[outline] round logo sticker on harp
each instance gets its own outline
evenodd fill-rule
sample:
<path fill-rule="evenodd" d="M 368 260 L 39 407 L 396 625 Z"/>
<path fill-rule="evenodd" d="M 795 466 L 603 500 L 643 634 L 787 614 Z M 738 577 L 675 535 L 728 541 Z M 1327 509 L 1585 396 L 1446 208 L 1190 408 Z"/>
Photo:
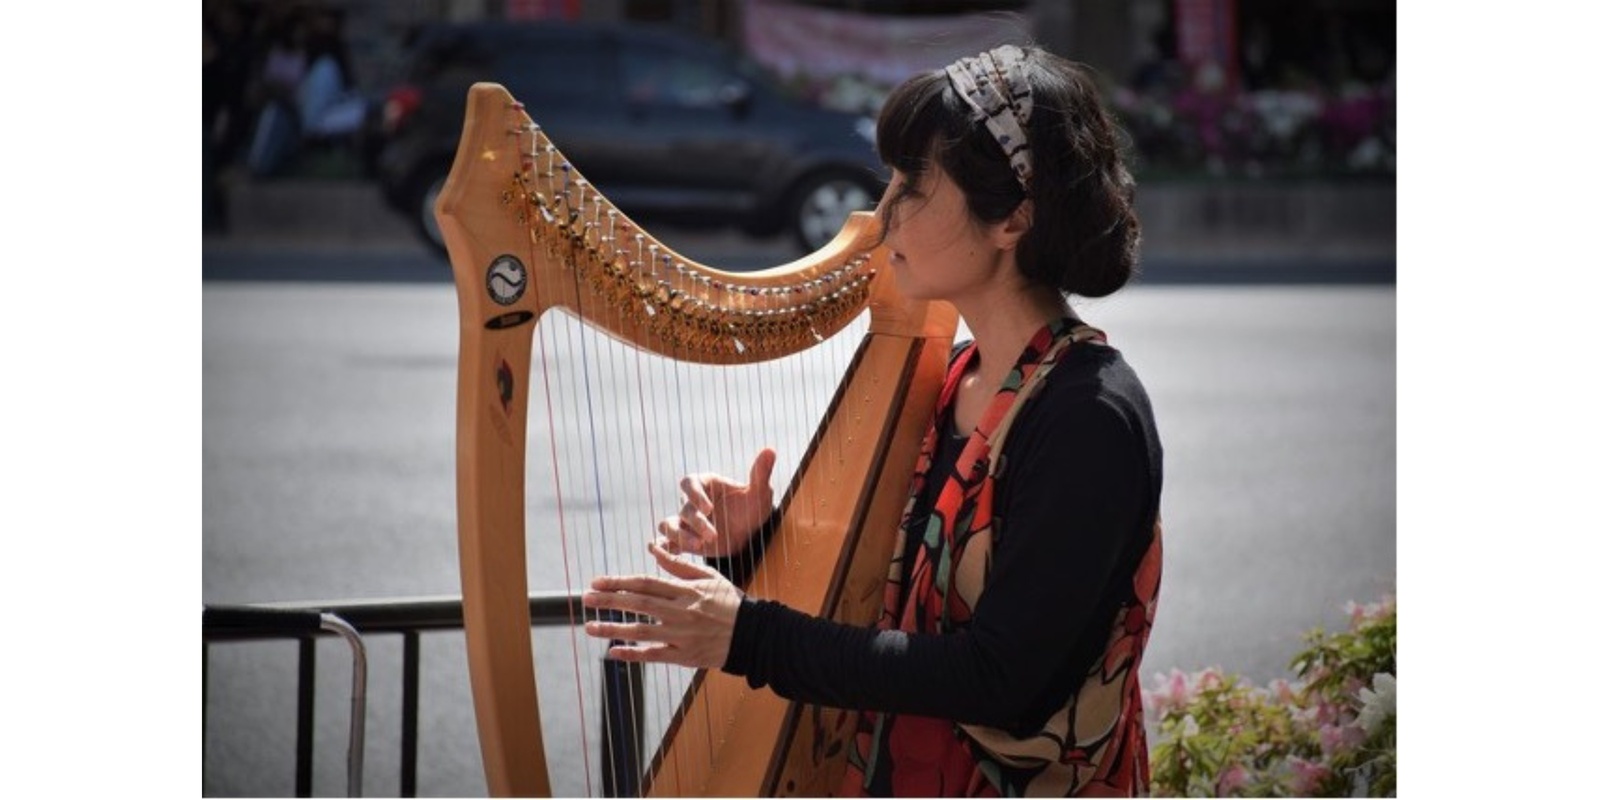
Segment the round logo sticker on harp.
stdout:
<path fill-rule="evenodd" d="M 515 256 L 507 254 L 498 257 L 491 263 L 487 271 L 486 280 L 488 293 L 495 302 L 501 305 L 511 305 L 521 298 L 526 288 L 528 275 L 525 267 Z"/>

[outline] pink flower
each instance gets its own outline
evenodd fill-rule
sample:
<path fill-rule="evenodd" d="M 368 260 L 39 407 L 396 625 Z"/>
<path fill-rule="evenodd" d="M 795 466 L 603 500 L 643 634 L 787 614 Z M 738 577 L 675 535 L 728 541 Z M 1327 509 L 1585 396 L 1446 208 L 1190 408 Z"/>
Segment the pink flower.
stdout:
<path fill-rule="evenodd" d="M 1156 673 L 1150 683 L 1150 688 L 1143 692 L 1144 703 L 1157 718 L 1165 716 L 1168 711 L 1184 707 L 1188 701 L 1188 694 L 1185 674 L 1174 668 L 1168 674 Z"/>
<path fill-rule="evenodd" d="M 1395 598 L 1391 595 L 1385 595 L 1380 601 L 1366 604 L 1360 604 L 1348 600 L 1343 608 L 1349 619 L 1351 629 L 1358 629 L 1366 623 L 1386 619 L 1394 615 L 1396 609 Z"/>
<path fill-rule="evenodd" d="M 1299 725 L 1303 727 L 1315 727 L 1320 723 L 1318 717 L 1317 709 L 1314 707 L 1290 705 L 1291 713 L 1291 718 Z"/>
<path fill-rule="evenodd" d="M 1361 744 L 1365 737 L 1364 731 L 1360 727 L 1352 725 L 1324 724 L 1319 730 L 1319 738 L 1323 752 L 1328 755 L 1334 755 Z"/>
<path fill-rule="evenodd" d="M 1389 618 L 1395 614 L 1395 598 L 1391 595 L 1385 595 L 1380 601 L 1366 604 L 1360 604 L 1348 600 L 1343 608 L 1349 619 L 1351 629 L 1359 629 L 1363 624 Z"/>
<path fill-rule="evenodd" d="M 1330 755 L 1336 752 L 1338 745 L 1342 738 L 1337 725 L 1329 724 L 1322 724 L 1319 729 L 1319 738 L 1322 750 Z"/>
<path fill-rule="evenodd" d="M 1337 724 L 1340 719 L 1341 715 L 1340 709 L 1331 703 L 1324 700 L 1317 703 L 1316 709 L 1315 720 L 1319 725 L 1328 726 Z"/>
<path fill-rule="evenodd" d="M 1283 704 L 1293 704 L 1295 697 L 1293 687 L 1286 681 L 1282 679 L 1274 679 L 1269 685 L 1269 689 L 1273 697 Z"/>
<path fill-rule="evenodd" d="M 1241 765 L 1235 763 L 1230 765 L 1222 771 L 1218 778 L 1216 789 L 1216 795 L 1220 797 L 1228 796 L 1243 788 L 1249 779 L 1249 775 Z"/>
<path fill-rule="evenodd" d="M 1307 761 L 1296 756 L 1289 756 L 1287 761 L 1291 771 L 1291 793 L 1298 796 L 1315 796 L 1320 786 L 1331 774 L 1330 769 L 1324 764 Z"/>
<path fill-rule="evenodd" d="M 1164 716 L 1165 709 L 1164 704 L 1164 698 L 1151 689 L 1142 689 L 1142 704 L 1146 711 L 1147 715 L 1147 719 L 1158 719 Z"/>
<path fill-rule="evenodd" d="M 1167 682 L 1167 694 L 1172 705 L 1180 707 L 1187 705 L 1189 699 L 1186 675 L 1178 669 L 1173 669 Z"/>

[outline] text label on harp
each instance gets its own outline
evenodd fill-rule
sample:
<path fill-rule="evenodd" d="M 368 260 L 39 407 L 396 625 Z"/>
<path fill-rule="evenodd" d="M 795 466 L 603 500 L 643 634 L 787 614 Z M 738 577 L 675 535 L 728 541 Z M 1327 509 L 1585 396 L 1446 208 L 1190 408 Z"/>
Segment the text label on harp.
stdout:
<path fill-rule="evenodd" d="M 497 330 L 511 328 L 529 321 L 534 317 L 533 313 L 525 310 L 519 310 L 505 313 L 492 318 L 485 323 L 486 329 Z"/>
<path fill-rule="evenodd" d="M 521 298 L 526 288 L 528 275 L 525 267 L 515 256 L 507 254 L 498 257 L 491 263 L 487 271 L 486 280 L 487 289 L 491 298 L 500 305 L 511 305 Z"/>

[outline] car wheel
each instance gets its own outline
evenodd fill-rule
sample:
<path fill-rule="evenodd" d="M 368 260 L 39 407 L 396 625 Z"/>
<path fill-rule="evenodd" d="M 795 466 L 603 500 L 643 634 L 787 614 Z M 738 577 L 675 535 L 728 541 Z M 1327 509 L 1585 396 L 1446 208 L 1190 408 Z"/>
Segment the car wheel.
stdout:
<path fill-rule="evenodd" d="M 843 227 L 850 214 L 856 211 L 872 209 L 876 201 L 874 186 L 866 179 L 841 173 L 826 173 L 809 178 L 798 187 L 792 204 L 790 225 L 801 248 L 807 253 L 816 251 L 833 239 Z"/>
<path fill-rule="evenodd" d="M 413 185 L 411 211 L 415 229 L 425 244 L 437 254 L 448 257 L 448 253 L 434 212 L 435 206 L 448 176 L 448 172 L 443 170 L 425 172 Z"/>

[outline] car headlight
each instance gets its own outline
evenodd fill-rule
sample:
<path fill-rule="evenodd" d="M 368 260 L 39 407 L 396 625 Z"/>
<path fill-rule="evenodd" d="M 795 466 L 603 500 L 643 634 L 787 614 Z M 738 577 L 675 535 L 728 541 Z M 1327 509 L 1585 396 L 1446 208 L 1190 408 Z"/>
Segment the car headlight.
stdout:
<path fill-rule="evenodd" d="M 867 141 L 871 145 L 875 146 L 875 142 L 876 124 L 874 120 L 868 117 L 858 117 L 855 122 L 855 130 L 857 134 Z"/>

